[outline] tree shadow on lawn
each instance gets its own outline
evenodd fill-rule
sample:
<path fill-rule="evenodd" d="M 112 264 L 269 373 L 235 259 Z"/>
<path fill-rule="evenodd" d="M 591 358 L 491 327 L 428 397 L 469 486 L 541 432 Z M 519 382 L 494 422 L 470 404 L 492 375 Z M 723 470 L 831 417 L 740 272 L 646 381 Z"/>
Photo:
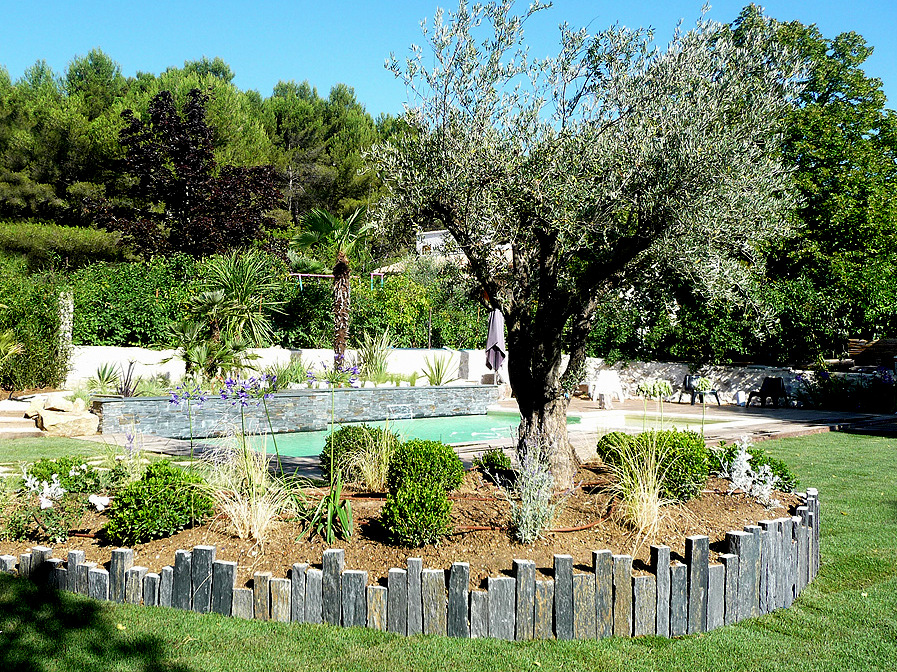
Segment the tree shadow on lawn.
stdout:
<path fill-rule="evenodd" d="M 163 640 L 149 635 L 130 636 L 116 625 L 112 612 L 99 603 L 64 592 L 35 585 L 29 581 L 6 575 L 0 575 L 0 669 L 5 672 L 59 669 L 75 669 L 87 672 L 105 672 L 110 669 L 123 667 L 148 672 L 161 671 L 188 672 L 189 668 L 166 659 Z"/>

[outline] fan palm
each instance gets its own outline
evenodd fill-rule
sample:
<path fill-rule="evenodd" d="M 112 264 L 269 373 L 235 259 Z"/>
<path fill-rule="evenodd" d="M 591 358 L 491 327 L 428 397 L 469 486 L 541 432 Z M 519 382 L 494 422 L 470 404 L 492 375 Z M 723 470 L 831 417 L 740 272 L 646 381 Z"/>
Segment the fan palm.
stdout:
<path fill-rule="evenodd" d="M 293 248 L 300 251 L 315 251 L 326 254 L 328 258 L 334 260 L 333 268 L 334 357 L 336 366 L 341 364 L 348 340 L 351 293 L 349 280 L 351 272 L 349 259 L 367 236 L 373 225 L 360 223 L 364 211 L 361 207 L 345 220 L 321 209 L 316 208 L 305 214 L 300 221 L 302 230 L 292 241 Z M 296 259 L 303 260 L 303 256 Z"/>

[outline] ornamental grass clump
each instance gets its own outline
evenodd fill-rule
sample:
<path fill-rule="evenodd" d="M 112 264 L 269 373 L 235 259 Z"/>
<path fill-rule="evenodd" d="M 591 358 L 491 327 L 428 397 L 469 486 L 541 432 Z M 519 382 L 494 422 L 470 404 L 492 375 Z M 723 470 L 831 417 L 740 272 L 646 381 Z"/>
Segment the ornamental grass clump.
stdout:
<path fill-rule="evenodd" d="M 387 428 L 372 426 L 363 424 L 343 426 L 328 435 L 319 458 L 320 467 L 326 476 L 331 475 L 331 463 L 335 472 L 339 474 L 344 482 L 360 482 L 373 491 L 383 492 L 386 487 L 386 478 L 390 461 L 400 443 L 398 436 Z"/>
<path fill-rule="evenodd" d="M 617 433 L 605 436 L 605 454 L 613 453 L 613 458 L 608 464 L 615 480 L 611 490 L 621 499 L 618 514 L 624 523 L 636 531 L 640 538 L 652 537 L 656 533 L 662 517 L 662 507 L 675 501 L 664 497 L 666 473 L 671 463 L 669 454 L 670 449 L 663 432 L 650 432 L 642 435 L 642 440 L 633 440 L 625 434 Z"/>
<path fill-rule="evenodd" d="M 696 496 L 704 487 L 709 477 L 709 452 L 701 435 L 690 431 L 667 430 L 669 431 L 650 431 L 635 435 L 630 435 L 620 432 L 612 432 L 602 437 L 597 444 L 597 454 L 612 470 L 623 462 L 631 451 L 646 453 L 654 451 L 662 461 L 660 465 L 661 485 L 661 494 L 663 498 L 684 502 Z M 634 444 L 630 451 L 629 444 Z"/>
<path fill-rule="evenodd" d="M 252 539 L 264 545 L 270 531 L 279 519 L 297 515 L 297 499 L 301 492 L 297 488 L 288 486 L 284 480 L 270 473 L 269 457 L 266 453 L 250 449 L 247 445 L 244 437 L 235 437 L 223 445 L 202 456 L 207 464 L 205 468 L 207 484 L 205 491 L 214 502 L 217 510 L 230 523 L 236 536 L 242 539 Z"/>

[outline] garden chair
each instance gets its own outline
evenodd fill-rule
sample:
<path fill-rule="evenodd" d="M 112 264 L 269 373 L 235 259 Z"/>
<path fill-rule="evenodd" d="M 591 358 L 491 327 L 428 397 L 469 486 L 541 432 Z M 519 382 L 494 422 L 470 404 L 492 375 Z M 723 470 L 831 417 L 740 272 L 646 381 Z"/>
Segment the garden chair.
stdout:
<path fill-rule="evenodd" d="M 703 404 L 706 396 L 710 396 L 715 398 L 719 406 L 721 403 L 717 389 L 698 390 L 696 386 L 701 376 L 693 375 L 687 375 L 684 379 L 681 391 L 680 389 L 678 402 L 681 403 L 682 396 L 687 393 L 691 395 L 691 405 L 695 404 L 696 399 L 700 398 L 700 402 Z"/>
<path fill-rule="evenodd" d="M 588 388 L 588 395 L 590 399 L 595 400 L 600 394 L 604 394 L 609 400 L 615 395 L 621 403 L 626 400 L 626 398 L 618 371 L 609 370 L 601 370 L 590 380 L 586 381 Z"/>
<path fill-rule="evenodd" d="M 784 380 L 780 377 L 765 377 L 762 383 L 759 391 L 751 391 L 748 397 L 747 404 L 749 407 L 755 397 L 760 399 L 761 407 L 765 407 L 767 399 L 771 399 L 772 403 L 775 408 L 779 408 L 779 399 L 784 399 L 787 406 L 790 402 L 790 398 L 785 387 Z"/>

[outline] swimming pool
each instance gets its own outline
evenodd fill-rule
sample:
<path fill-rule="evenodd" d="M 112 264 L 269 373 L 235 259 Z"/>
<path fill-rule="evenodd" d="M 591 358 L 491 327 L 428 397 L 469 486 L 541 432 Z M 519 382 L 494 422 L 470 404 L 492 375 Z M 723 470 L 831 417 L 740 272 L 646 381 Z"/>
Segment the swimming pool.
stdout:
<path fill-rule="evenodd" d="M 427 418 L 403 419 L 364 423 L 372 426 L 387 427 L 403 440 L 414 438 L 437 440 L 450 444 L 492 442 L 513 438 L 521 419 L 517 412 L 490 411 L 486 414 Z M 330 430 L 287 433 L 276 434 L 277 449 L 281 455 L 297 457 L 314 456 L 320 454 Z M 270 436 L 254 436 L 251 441 L 253 448 L 271 453 L 275 450 Z M 568 425 L 580 423 L 580 417 L 569 416 Z M 363 423 L 345 423 L 341 426 Z"/>
<path fill-rule="evenodd" d="M 487 414 L 428 418 L 402 419 L 365 423 L 372 426 L 387 427 L 403 440 L 414 438 L 437 440 L 450 444 L 489 443 L 515 438 L 521 416 L 516 412 L 490 410 Z M 660 428 L 660 418 L 656 416 L 618 412 L 600 412 L 584 416 L 570 415 L 567 419 L 568 427 L 573 431 L 581 430 L 602 433 L 615 430 L 634 431 Z M 276 434 L 277 448 L 282 456 L 306 457 L 320 454 L 330 430 L 286 433 Z M 664 416 L 662 428 L 666 429 L 675 428 L 699 431 L 701 419 Z M 260 435 L 251 437 L 251 447 L 271 453 L 275 451 L 271 436 Z"/>

